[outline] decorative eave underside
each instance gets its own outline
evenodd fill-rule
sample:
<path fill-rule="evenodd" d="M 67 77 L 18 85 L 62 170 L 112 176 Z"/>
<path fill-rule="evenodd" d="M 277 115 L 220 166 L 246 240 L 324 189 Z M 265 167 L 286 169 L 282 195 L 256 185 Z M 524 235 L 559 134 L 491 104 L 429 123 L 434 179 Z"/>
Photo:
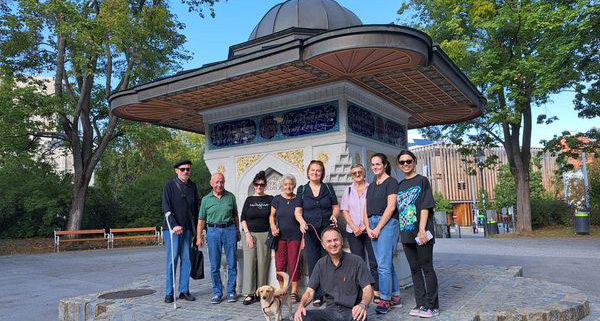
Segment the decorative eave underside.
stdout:
<path fill-rule="evenodd" d="M 204 125 L 200 112 L 236 103 L 342 80 L 350 81 L 386 100 L 410 114 L 408 128 L 416 128 L 432 125 L 453 123 L 468 120 L 481 115 L 485 101 L 477 90 L 439 48 L 431 45 L 430 37 L 414 29 L 390 25 L 372 25 L 347 28 L 327 32 L 302 40 L 296 40 L 271 48 L 155 81 L 113 94 L 110 99 L 113 113 L 122 118 L 200 133 L 204 133 Z"/>

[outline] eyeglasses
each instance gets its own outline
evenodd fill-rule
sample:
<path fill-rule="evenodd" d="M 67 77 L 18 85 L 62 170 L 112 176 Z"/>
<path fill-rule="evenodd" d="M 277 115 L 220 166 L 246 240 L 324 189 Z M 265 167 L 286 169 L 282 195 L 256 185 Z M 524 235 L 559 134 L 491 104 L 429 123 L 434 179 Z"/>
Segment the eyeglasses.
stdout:
<path fill-rule="evenodd" d="M 413 163 L 413 160 L 399 160 L 398 163 L 400 165 L 405 165 L 405 164 L 409 165 Z"/>
<path fill-rule="evenodd" d="M 362 175 L 362 171 L 354 171 L 352 172 L 351 173 L 352 176 L 360 177 Z"/>
<path fill-rule="evenodd" d="M 263 187 L 267 185 L 264 183 L 257 183 L 253 185 L 256 187 Z"/>
<path fill-rule="evenodd" d="M 187 167 L 185 168 L 178 168 L 179 171 L 184 172 L 189 171 L 187 172 L 191 171 L 191 168 Z"/>

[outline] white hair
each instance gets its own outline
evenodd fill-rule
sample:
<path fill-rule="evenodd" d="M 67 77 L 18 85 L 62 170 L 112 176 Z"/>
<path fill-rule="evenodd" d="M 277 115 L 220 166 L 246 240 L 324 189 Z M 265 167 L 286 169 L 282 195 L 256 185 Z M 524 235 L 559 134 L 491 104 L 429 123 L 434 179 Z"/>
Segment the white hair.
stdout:
<path fill-rule="evenodd" d="M 296 184 L 296 179 L 294 175 L 290 174 L 287 174 L 283 176 L 280 181 L 280 184 L 283 185 L 283 184 L 285 181 L 286 180 L 291 180 L 295 188 Z"/>

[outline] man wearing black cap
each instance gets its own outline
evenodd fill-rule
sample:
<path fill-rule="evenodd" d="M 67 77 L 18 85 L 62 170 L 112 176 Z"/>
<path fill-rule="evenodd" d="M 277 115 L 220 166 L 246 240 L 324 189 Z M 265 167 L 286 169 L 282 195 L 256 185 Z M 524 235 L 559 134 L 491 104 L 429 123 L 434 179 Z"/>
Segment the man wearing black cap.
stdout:
<path fill-rule="evenodd" d="M 189 289 L 189 279 L 191 272 L 190 249 L 195 226 L 197 223 L 198 203 L 199 204 L 196 184 L 190 180 L 191 161 L 187 160 L 183 160 L 176 163 L 174 167 L 177 177 L 166 182 L 164 186 L 162 200 L 162 209 L 165 216 L 163 227 L 163 235 L 166 252 L 167 261 L 166 272 L 166 290 L 165 303 L 172 303 L 174 294 L 172 265 L 172 256 L 175 262 L 174 265 L 176 269 L 179 258 L 181 260 L 179 278 L 179 298 L 189 301 L 194 301 L 195 297 L 190 294 Z M 173 232 L 172 241 L 169 229 L 169 225 Z M 173 249 L 173 256 L 171 253 L 171 248 Z"/>

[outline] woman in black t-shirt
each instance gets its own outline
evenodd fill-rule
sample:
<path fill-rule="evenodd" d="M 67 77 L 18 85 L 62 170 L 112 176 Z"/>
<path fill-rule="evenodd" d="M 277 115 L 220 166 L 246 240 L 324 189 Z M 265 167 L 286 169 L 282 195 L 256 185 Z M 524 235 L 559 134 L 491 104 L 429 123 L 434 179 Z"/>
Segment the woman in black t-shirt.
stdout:
<path fill-rule="evenodd" d="M 384 314 L 388 312 L 392 306 L 401 306 L 399 283 L 393 262 L 393 258 L 396 251 L 398 240 L 398 223 L 396 207 L 397 185 L 397 180 L 390 176 L 391 168 L 389 161 L 384 154 L 378 153 L 371 157 L 371 168 L 375 177 L 374 181 L 367 188 L 366 205 L 363 217 L 368 236 L 370 237 L 377 262 L 380 296 L 380 300 L 375 309 L 376 313 Z"/>
<path fill-rule="evenodd" d="M 414 287 L 416 306 L 410 311 L 409 315 L 427 318 L 439 315 L 437 277 L 433 267 L 432 258 L 434 241 L 433 236 L 433 209 L 435 205 L 430 184 L 427 178 L 417 174 L 415 170 L 417 161 L 416 156 L 408 150 L 403 150 L 397 157 L 398 164 L 405 177 L 398 185 L 398 195 L 397 200 L 400 225 L 400 237 L 411 271 Z"/>
<path fill-rule="evenodd" d="M 301 199 L 294 194 L 294 189 L 296 186 L 296 178 L 292 175 L 288 174 L 283 177 L 281 182 L 282 194 L 274 197 L 272 203 L 270 216 L 269 220 L 271 228 L 272 234 L 279 237 L 275 252 L 276 268 L 277 272 L 285 272 L 291 275 L 291 299 L 293 303 L 299 302 L 298 289 L 298 283 L 301 273 L 298 259 L 300 250 L 302 235 L 297 217 L 302 216 Z M 283 287 L 283 280 L 278 277 L 281 289 Z"/>
<path fill-rule="evenodd" d="M 244 267 L 242 293 L 246 296 L 242 303 L 248 305 L 256 301 L 255 292 L 258 287 L 268 283 L 268 270 L 270 265 L 271 251 L 265 244 L 268 235 L 270 210 L 273 197 L 264 193 L 266 182 L 265 171 L 260 171 L 253 180 L 253 183 L 255 191 L 254 195 L 247 197 L 242 210 L 241 219 L 242 230 L 245 234 L 243 246 Z"/>

